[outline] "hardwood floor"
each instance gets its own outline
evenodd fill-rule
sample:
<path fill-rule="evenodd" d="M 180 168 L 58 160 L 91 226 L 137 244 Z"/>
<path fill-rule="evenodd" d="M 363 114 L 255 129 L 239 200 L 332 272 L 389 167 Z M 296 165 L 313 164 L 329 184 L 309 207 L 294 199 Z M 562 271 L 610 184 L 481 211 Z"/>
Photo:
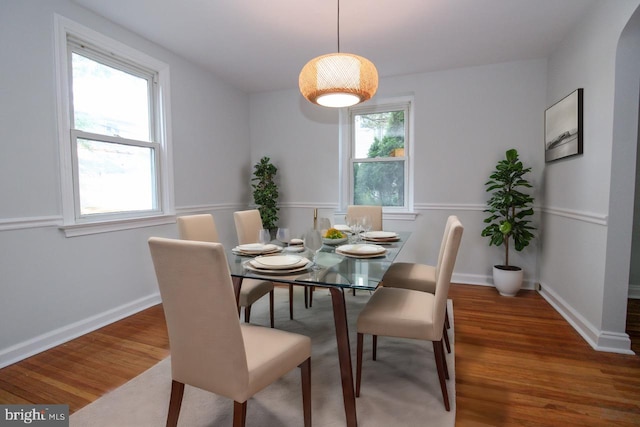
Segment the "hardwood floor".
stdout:
<path fill-rule="evenodd" d="M 594 351 L 539 294 L 532 291 L 521 291 L 516 298 L 500 297 L 493 288 L 467 285 L 453 285 L 451 291 L 455 316 L 457 426 L 640 426 L 640 357 L 598 352 Z M 169 355 L 167 334 L 161 307 L 156 306 L 114 324 L 0 370 L 0 404 L 37 403 L 68 403 L 72 413 L 149 368 Z M 628 333 L 632 336 L 634 352 L 640 351 L 640 300 L 629 300 Z"/>

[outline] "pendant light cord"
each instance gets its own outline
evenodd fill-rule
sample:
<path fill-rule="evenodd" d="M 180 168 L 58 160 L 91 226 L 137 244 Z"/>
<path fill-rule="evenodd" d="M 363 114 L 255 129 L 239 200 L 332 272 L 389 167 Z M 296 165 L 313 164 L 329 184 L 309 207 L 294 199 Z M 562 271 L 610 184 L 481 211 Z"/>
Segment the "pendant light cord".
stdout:
<path fill-rule="evenodd" d="M 341 1 L 337 0 L 337 52 L 340 53 L 340 2 Z"/>

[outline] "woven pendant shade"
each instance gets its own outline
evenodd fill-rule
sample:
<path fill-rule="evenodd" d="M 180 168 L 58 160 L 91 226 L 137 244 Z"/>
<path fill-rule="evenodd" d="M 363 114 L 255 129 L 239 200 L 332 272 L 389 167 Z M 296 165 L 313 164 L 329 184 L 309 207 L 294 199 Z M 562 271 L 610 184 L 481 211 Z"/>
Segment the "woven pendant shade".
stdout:
<path fill-rule="evenodd" d="M 376 92 L 378 85 L 378 73 L 372 62 L 365 58 L 357 55 L 345 53 L 333 53 L 314 58 L 305 65 L 299 75 L 299 87 L 303 96 L 312 103 L 328 107 L 348 107 L 369 100 Z"/>

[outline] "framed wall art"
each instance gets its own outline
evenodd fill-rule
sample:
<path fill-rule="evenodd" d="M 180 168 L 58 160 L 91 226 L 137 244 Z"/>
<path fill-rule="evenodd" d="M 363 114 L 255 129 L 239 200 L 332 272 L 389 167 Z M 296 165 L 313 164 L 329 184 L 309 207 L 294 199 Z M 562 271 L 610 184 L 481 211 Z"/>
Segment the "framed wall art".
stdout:
<path fill-rule="evenodd" d="M 545 110 L 545 161 L 548 162 L 583 153 L 583 89 L 579 88 L 550 107 Z"/>

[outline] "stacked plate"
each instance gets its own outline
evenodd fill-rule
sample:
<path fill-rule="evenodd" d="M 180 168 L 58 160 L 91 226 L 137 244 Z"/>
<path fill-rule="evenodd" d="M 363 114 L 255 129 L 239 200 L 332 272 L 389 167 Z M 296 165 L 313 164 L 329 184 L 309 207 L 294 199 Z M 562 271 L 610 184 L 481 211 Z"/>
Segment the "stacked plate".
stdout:
<path fill-rule="evenodd" d="M 239 245 L 233 248 L 232 251 L 234 254 L 246 256 L 255 256 L 269 254 L 273 254 L 281 251 L 282 249 L 279 245 L 272 244 L 250 243 L 252 244 L 247 244 Z"/>
<path fill-rule="evenodd" d="M 307 258 L 296 255 L 286 254 L 288 255 L 281 255 L 259 256 L 244 263 L 244 267 L 252 271 L 267 274 L 289 274 L 305 270 L 313 264 Z"/>
<path fill-rule="evenodd" d="M 343 245 L 336 248 L 335 252 L 349 257 L 358 258 L 374 258 L 378 257 L 385 256 L 387 250 L 383 247 L 378 245 L 372 244 L 349 244 L 347 245 Z"/>
<path fill-rule="evenodd" d="M 377 243 L 383 243 L 381 244 L 395 242 L 399 241 L 399 236 L 396 232 L 380 231 L 370 231 L 362 234 L 362 239 L 366 241 Z"/>

